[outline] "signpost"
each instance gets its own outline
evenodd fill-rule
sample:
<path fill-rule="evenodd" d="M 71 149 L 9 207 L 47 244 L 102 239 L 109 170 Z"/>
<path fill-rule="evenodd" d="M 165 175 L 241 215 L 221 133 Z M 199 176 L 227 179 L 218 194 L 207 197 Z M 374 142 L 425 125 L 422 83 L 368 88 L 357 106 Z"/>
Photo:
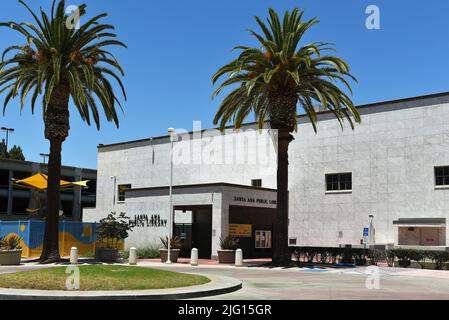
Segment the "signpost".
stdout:
<path fill-rule="evenodd" d="M 363 237 L 368 237 L 369 233 L 369 228 L 367 227 L 366 226 L 363 230 Z"/>
<path fill-rule="evenodd" d="M 363 240 L 365 248 L 367 247 L 367 241 L 369 234 L 369 229 L 368 227 L 364 227 L 363 230 Z"/>

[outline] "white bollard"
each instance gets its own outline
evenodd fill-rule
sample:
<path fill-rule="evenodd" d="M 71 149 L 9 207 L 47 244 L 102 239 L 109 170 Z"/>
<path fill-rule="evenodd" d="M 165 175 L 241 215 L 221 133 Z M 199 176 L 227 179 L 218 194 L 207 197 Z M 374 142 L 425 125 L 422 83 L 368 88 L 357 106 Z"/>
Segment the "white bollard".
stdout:
<path fill-rule="evenodd" d="M 132 265 L 136 265 L 137 263 L 137 249 L 135 247 L 131 247 L 129 251 L 129 264 Z"/>
<path fill-rule="evenodd" d="M 71 249 L 70 256 L 70 264 L 78 264 L 78 249 L 76 247 L 72 247 Z"/>
<path fill-rule="evenodd" d="M 192 248 L 191 253 L 191 266 L 197 266 L 198 264 L 198 249 L 196 248 Z"/>
<path fill-rule="evenodd" d="M 237 249 L 235 253 L 235 265 L 236 267 L 240 267 L 243 266 L 243 254 L 241 249 Z"/>

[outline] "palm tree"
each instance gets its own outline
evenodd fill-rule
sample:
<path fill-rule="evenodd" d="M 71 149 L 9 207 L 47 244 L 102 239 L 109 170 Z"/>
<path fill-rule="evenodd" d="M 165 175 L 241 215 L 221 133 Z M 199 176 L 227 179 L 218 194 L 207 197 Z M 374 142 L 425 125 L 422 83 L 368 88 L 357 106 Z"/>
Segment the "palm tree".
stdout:
<path fill-rule="evenodd" d="M 301 40 L 306 31 L 319 22 L 316 18 L 303 22 L 303 13 L 296 8 L 290 12 L 286 10 L 282 23 L 274 9 L 269 9 L 268 27 L 260 18 L 254 17 L 263 34 L 248 30 L 261 43 L 259 48 L 240 46 L 235 48 L 242 51 L 237 58 L 219 69 L 212 77 L 214 85 L 224 74 L 229 77 L 222 82 L 213 94 L 215 98 L 225 87 L 232 86 L 230 93 L 223 99 L 214 119 L 214 125 L 219 123 L 222 131 L 229 121 L 233 121 L 235 127 L 239 128 L 246 117 L 253 112 L 260 128 L 268 121 L 271 128 L 277 131 L 278 152 L 277 157 L 277 212 L 273 238 L 273 265 L 285 265 L 291 262 L 291 256 L 288 246 L 288 147 L 293 138 L 291 133 L 297 129 L 297 107 L 304 109 L 316 133 L 317 117 L 315 107 L 319 104 L 333 113 L 343 129 L 343 123 L 346 118 L 353 130 L 355 122 L 360 122 L 360 117 L 351 99 L 338 85 L 341 84 L 352 93 L 347 78 L 356 80 L 350 73 L 348 64 L 340 58 L 323 52 L 334 49 L 330 43 L 315 43 L 300 45 Z"/>
<path fill-rule="evenodd" d="M 108 121 L 113 121 L 118 128 L 118 121 L 116 109 L 117 104 L 121 107 L 110 81 L 111 77 L 117 81 L 126 101 L 126 93 L 116 70 L 123 76 L 123 70 L 113 55 L 105 47 L 109 45 L 127 46 L 121 42 L 113 39 L 116 35 L 110 31 L 114 26 L 97 22 L 107 13 L 99 14 L 77 28 L 71 26 L 69 18 L 74 26 L 74 17 L 65 13 L 65 0 L 60 0 L 56 6 L 56 0 L 53 0 L 50 17 L 41 9 L 39 18 L 23 0 L 18 1 L 29 11 L 35 20 L 35 24 L 27 22 L 5 22 L 0 25 L 17 31 L 24 36 L 27 44 L 10 46 L 4 50 L 0 67 L 0 93 L 6 90 L 3 113 L 11 99 L 20 96 L 22 110 L 28 94 L 32 92 L 31 101 L 31 110 L 34 114 L 35 103 L 38 97 L 42 95 L 42 105 L 45 128 L 45 137 L 50 143 L 50 154 L 48 164 L 48 182 L 46 222 L 43 249 L 40 259 L 41 264 L 60 260 L 58 241 L 58 223 L 60 196 L 61 158 L 62 144 L 69 134 L 69 102 L 71 98 L 82 119 L 90 125 L 92 116 L 98 130 L 101 126 L 97 102 L 99 101 Z M 86 4 L 78 6 L 79 18 L 86 14 Z M 13 56 L 5 60 L 8 52 L 16 52 Z"/>

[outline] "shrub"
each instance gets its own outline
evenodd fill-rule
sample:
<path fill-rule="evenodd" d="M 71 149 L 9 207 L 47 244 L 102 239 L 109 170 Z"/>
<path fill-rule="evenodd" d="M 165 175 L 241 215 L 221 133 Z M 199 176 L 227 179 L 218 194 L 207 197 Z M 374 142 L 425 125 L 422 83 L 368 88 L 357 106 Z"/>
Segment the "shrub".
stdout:
<path fill-rule="evenodd" d="M 221 249 L 226 250 L 236 250 L 238 247 L 239 249 L 239 239 L 235 238 L 231 236 L 226 236 L 228 237 L 220 237 L 220 245 Z"/>
<path fill-rule="evenodd" d="M 119 252 L 121 258 L 126 260 L 127 259 L 129 258 L 129 250 L 124 250 Z"/>
<path fill-rule="evenodd" d="M 368 252 L 368 256 L 370 259 L 372 264 L 377 266 L 379 261 L 383 260 L 387 260 L 386 250 L 377 248 L 373 248 L 375 249 L 370 249 Z M 394 257 L 393 258 L 394 260 Z M 388 261 L 387 262 L 388 264 Z"/>
<path fill-rule="evenodd" d="M 440 270 L 442 270 L 444 267 L 445 263 L 449 261 L 449 252 L 445 251 L 429 251 L 427 256 L 435 262 L 435 269 Z"/>
<path fill-rule="evenodd" d="M 394 266 L 395 256 L 396 258 L 394 250 L 390 249 L 391 250 L 386 250 L 385 254 L 385 258 L 388 266 L 391 267 L 393 267 Z"/>
<path fill-rule="evenodd" d="M 182 245 L 182 243 L 181 239 L 177 236 L 174 237 L 170 239 L 170 248 L 173 249 L 181 249 Z M 160 237 L 160 239 L 164 248 L 167 249 L 168 249 L 168 236 L 167 236 L 164 238 Z"/>
<path fill-rule="evenodd" d="M 305 258 L 308 263 L 312 263 L 314 259 L 317 254 L 317 248 L 313 247 L 307 247 L 303 248 L 304 252 L 303 250 L 304 256 Z"/>
<path fill-rule="evenodd" d="M 421 269 L 424 269 L 425 264 L 425 260 L 428 256 L 429 258 L 430 251 L 420 250 L 414 250 L 410 249 L 412 250 L 408 250 L 408 253 L 409 259 L 415 261 L 420 265 Z"/>
<path fill-rule="evenodd" d="M 390 250 L 393 252 L 394 256 L 398 258 L 398 262 L 400 267 L 409 267 L 411 263 L 411 258 L 413 255 L 413 250 L 409 249 L 392 249 L 394 250 Z"/>
<path fill-rule="evenodd" d="M 160 252 L 159 248 L 153 247 L 145 247 L 143 248 L 138 248 L 137 251 L 137 257 L 140 259 L 160 258 Z"/>
<path fill-rule="evenodd" d="M 355 264 L 358 265 L 366 265 L 368 250 L 366 249 L 356 248 L 354 248 L 350 251 L 352 251 L 352 256 L 355 261 Z"/>
<path fill-rule="evenodd" d="M 333 263 L 334 265 L 337 261 L 337 260 L 341 255 L 342 250 L 339 248 L 329 248 L 330 256 L 332 265 Z"/>
<path fill-rule="evenodd" d="M 304 262 L 313 263 L 315 259 L 322 263 L 335 263 L 340 255 L 341 257 L 342 249 L 337 247 L 294 247 L 290 246 L 290 250 L 292 254 L 295 258 L 298 263 L 300 263 L 302 257 Z"/>
<path fill-rule="evenodd" d="M 295 257 L 295 259 L 299 266 L 300 262 L 301 252 L 299 248 L 295 247 L 290 247 L 291 254 Z"/>
<path fill-rule="evenodd" d="M 129 222 L 130 218 L 126 216 L 124 212 L 121 212 L 117 217 L 116 212 L 111 212 L 108 216 L 100 220 L 100 224 L 97 230 L 97 239 L 102 241 L 106 240 L 106 247 L 111 248 L 116 248 L 119 241 L 128 238 L 128 232 L 133 230 Z"/>
<path fill-rule="evenodd" d="M 7 251 L 16 250 L 20 250 L 22 249 L 20 243 L 22 239 L 22 238 L 17 235 L 13 234 L 10 235 L 2 238 L 0 238 L 0 250 Z"/>

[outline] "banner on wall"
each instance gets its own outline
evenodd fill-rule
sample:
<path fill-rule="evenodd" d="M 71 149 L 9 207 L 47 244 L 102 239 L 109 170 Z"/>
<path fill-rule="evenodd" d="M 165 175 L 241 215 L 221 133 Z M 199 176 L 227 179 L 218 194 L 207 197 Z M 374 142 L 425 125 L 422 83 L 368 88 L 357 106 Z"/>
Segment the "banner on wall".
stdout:
<path fill-rule="evenodd" d="M 251 237 L 252 235 L 252 225 L 250 224 L 230 224 L 229 227 L 229 234 L 230 236 L 239 237 Z"/>

